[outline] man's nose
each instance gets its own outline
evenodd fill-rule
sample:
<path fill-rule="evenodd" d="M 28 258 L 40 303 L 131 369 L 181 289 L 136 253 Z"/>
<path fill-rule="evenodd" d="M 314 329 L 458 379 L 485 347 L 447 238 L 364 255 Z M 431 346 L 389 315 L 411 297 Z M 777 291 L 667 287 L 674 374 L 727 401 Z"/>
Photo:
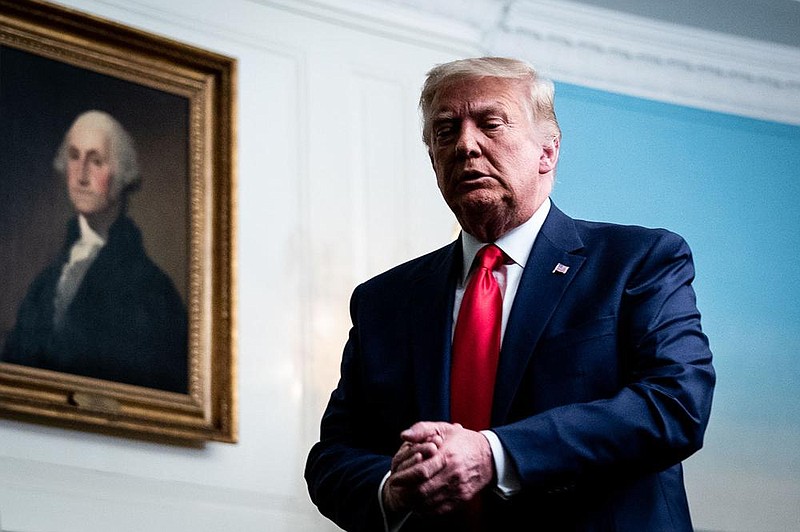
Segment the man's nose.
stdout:
<path fill-rule="evenodd" d="M 90 164 L 88 160 L 84 160 L 80 163 L 79 172 L 79 182 L 82 184 L 88 184 L 90 181 L 89 177 L 90 175 Z"/>
<path fill-rule="evenodd" d="M 470 158 L 479 156 L 481 152 L 479 141 L 480 130 L 473 124 L 466 122 L 462 124 L 456 146 L 456 151 L 459 156 Z"/>

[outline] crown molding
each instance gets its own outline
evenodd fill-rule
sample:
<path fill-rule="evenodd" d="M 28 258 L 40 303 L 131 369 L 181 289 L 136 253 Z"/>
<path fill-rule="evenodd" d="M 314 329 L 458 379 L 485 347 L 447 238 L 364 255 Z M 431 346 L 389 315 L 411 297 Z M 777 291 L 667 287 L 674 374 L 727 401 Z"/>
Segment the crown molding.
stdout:
<path fill-rule="evenodd" d="M 370 33 L 427 47 L 431 47 L 460 56 L 474 55 L 480 52 L 481 33 L 479 28 L 458 17 L 445 17 L 419 8 L 410 0 L 250 0 L 248 1 L 356 29 Z"/>
<path fill-rule="evenodd" d="M 485 34 L 484 46 L 490 54 L 515 56 L 530 62 L 545 75 L 552 79 L 618 93 L 731 114 L 800 126 L 800 49 L 672 24 L 562 0 L 522 0 L 508 3 L 496 31 Z"/>
<path fill-rule="evenodd" d="M 434 2 L 421 0 L 239 0 L 244 3 L 266 6 L 420 46 L 439 50 L 457 57 L 480 55 L 507 55 L 527 60 L 550 79 L 606 91 L 707 110 L 800 126 L 800 48 L 764 42 L 668 23 L 566 0 L 453 0 Z M 155 0 L 61 0 L 68 3 L 117 6 L 127 10 L 164 4 Z"/>

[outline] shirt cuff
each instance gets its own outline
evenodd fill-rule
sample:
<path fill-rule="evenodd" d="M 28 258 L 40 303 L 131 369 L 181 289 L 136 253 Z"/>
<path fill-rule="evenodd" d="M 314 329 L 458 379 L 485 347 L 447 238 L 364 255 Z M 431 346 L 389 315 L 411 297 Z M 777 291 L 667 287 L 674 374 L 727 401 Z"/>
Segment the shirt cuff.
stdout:
<path fill-rule="evenodd" d="M 384 507 L 382 494 L 383 488 L 391 473 L 392 472 L 387 472 L 380 483 L 378 490 L 378 500 L 384 524 L 384 532 L 398 532 L 411 514 L 410 512 L 397 514 L 388 512 Z"/>
<path fill-rule="evenodd" d="M 498 495 L 503 498 L 509 498 L 521 490 L 521 483 L 519 477 L 507 452 L 502 445 L 497 435 L 493 432 L 489 430 L 484 430 L 480 432 L 485 436 L 489 443 L 491 448 L 497 479 L 497 483 L 495 490 Z"/>

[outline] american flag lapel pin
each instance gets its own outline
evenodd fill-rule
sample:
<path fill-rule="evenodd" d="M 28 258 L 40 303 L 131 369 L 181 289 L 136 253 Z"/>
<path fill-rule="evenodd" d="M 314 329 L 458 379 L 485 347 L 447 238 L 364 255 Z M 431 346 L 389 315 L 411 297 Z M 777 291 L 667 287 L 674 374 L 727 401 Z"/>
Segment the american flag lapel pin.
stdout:
<path fill-rule="evenodd" d="M 550 273 L 563 275 L 567 273 L 569 269 L 569 266 L 567 266 L 561 263 L 558 263 L 554 268 L 552 272 Z"/>

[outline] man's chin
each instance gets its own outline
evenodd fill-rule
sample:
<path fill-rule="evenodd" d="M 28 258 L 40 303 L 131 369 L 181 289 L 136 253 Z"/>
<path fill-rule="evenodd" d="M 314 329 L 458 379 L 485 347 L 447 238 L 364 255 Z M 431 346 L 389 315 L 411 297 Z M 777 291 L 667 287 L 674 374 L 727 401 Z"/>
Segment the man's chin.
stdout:
<path fill-rule="evenodd" d="M 458 210 L 464 213 L 484 214 L 502 208 L 503 202 L 497 191 L 489 189 L 480 188 L 468 191 L 459 196 L 456 203 Z"/>
<path fill-rule="evenodd" d="M 77 213 L 88 217 L 92 215 L 97 210 L 95 206 L 89 204 L 78 202 L 73 202 L 73 207 Z"/>

